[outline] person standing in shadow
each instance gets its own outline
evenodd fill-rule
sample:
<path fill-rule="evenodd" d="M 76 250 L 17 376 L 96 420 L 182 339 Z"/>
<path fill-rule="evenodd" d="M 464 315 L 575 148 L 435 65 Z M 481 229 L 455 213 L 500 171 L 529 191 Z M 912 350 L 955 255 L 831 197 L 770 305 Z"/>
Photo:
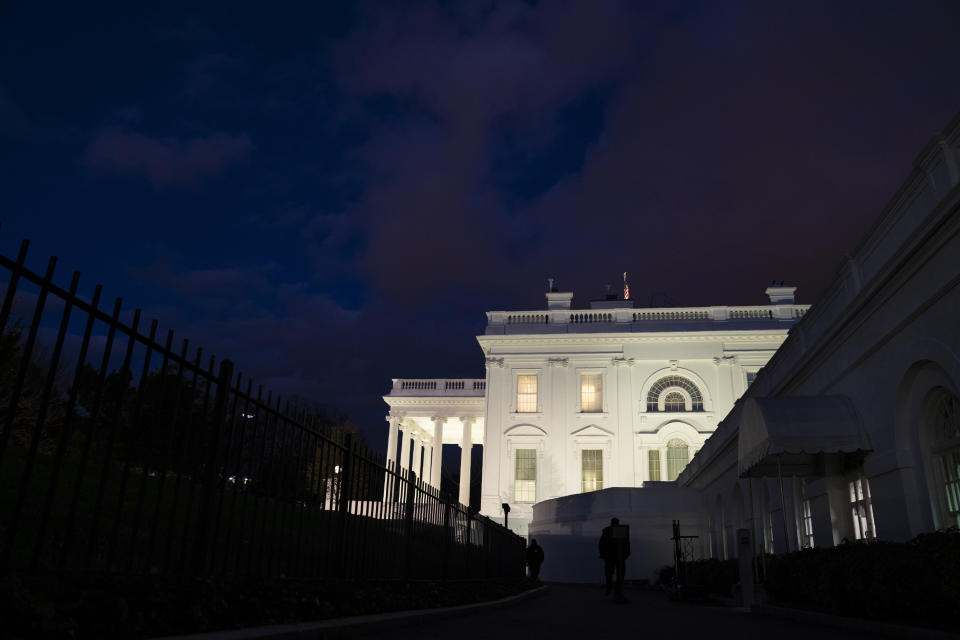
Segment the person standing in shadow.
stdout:
<path fill-rule="evenodd" d="M 530 575 L 531 579 L 538 581 L 540 569 L 544 559 L 544 553 L 542 548 L 537 543 L 535 539 L 531 539 L 530 543 L 526 550 L 526 560 L 529 567 Z"/>
<path fill-rule="evenodd" d="M 627 602 L 622 593 L 625 570 L 625 563 L 630 554 L 629 526 L 620 524 L 618 518 L 613 517 L 610 526 L 604 528 L 599 543 L 599 553 L 605 564 L 605 596 L 609 596 L 613 587 L 614 598 L 615 602 Z"/>

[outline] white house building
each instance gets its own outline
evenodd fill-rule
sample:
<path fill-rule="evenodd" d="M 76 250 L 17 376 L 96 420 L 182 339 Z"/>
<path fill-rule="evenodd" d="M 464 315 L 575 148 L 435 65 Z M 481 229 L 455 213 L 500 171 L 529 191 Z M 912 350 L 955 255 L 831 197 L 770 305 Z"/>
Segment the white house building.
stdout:
<path fill-rule="evenodd" d="M 510 527 L 536 537 L 549 557 L 562 557 L 565 562 L 547 562 L 540 576 L 547 580 L 592 581 L 596 578 L 596 541 L 611 515 L 630 525 L 635 552 L 627 565 L 630 576 L 643 579 L 671 560 L 671 523 L 678 519 L 702 558 L 736 556 L 735 539 L 754 552 L 785 552 L 811 546 L 832 546 L 846 539 L 906 540 L 924 532 L 960 524 L 960 125 L 960 114 L 920 152 L 908 176 L 859 245 L 842 260 L 834 279 L 811 311 L 794 303 L 793 287 L 769 287 L 769 306 L 637 309 L 627 300 L 596 300 L 586 309 L 572 309 L 572 294 L 550 291 L 544 311 L 489 312 L 485 334 L 477 338 L 487 360 L 485 381 L 396 381 L 386 400 L 391 408 L 390 455 L 396 459 L 398 427 L 422 461 L 424 446 L 438 441 L 463 443 L 467 464 L 470 443 L 484 445 L 481 512 L 502 520 L 501 504 L 510 504 Z M 408 464 L 410 448 L 405 445 L 400 464 Z"/>
<path fill-rule="evenodd" d="M 787 336 L 787 331 L 809 308 L 794 303 L 794 287 L 772 286 L 766 290 L 770 304 L 750 307 L 635 308 L 632 300 L 608 299 L 593 301 L 587 309 L 572 309 L 573 293 L 548 291 L 545 310 L 488 312 L 487 332 L 477 338 L 486 359 L 487 378 L 483 380 L 394 380 L 390 394 L 384 397 L 391 410 L 388 456 L 402 467 L 411 463 L 417 475 L 437 485 L 442 457 L 434 454 L 437 441 L 462 446 L 460 501 L 469 501 L 470 446 L 484 445 L 480 513 L 503 521 L 502 503 L 510 504 L 510 527 L 525 535 L 534 502 L 612 487 L 641 487 L 645 482 L 674 480 Z"/>

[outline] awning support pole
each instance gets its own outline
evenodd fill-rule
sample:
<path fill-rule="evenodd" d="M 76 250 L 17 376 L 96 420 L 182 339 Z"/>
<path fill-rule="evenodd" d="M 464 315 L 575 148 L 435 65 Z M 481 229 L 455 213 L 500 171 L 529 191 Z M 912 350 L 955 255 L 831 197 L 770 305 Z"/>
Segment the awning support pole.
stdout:
<path fill-rule="evenodd" d="M 778 478 L 782 515 L 783 530 L 786 548 L 786 552 L 790 553 L 790 540 L 788 532 L 787 519 L 787 513 L 785 505 L 785 500 L 782 475 L 781 462 L 782 454 L 777 454 L 777 460 Z"/>

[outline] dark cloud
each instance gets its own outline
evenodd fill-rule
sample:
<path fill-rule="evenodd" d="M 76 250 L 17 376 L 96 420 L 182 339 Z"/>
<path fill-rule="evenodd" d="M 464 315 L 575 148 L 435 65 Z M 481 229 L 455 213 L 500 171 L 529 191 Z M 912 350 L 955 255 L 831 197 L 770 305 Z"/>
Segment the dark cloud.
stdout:
<path fill-rule="evenodd" d="M 247 134 L 232 134 L 216 132 L 197 138 L 150 137 L 140 133 L 110 127 L 98 132 L 85 152 L 83 163 L 90 170 L 111 174 L 144 176 L 155 189 L 190 186 L 223 173 L 232 166 L 248 159 L 254 146 Z"/>
<path fill-rule="evenodd" d="M 44 14 L 0 40 L 0 53 L 25 63 L 9 70 L 0 93 L 0 133 L 16 138 L 16 153 L 0 154 L 7 210 L 25 213 L 3 227 L 47 243 L 69 263 L 150 305 L 145 310 L 276 390 L 332 403 L 356 417 L 382 446 L 382 401 L 391 377 L 483 376 L 482 358 L 474 340 L 489 309 L 540 307 L 548 275 L 584 304 L 628 270 L 634 299 L 689 305 L 759 303 L 770 279 L 792 281 L 804 302 L 814 302 L 840 260 L 877 217 L 924 144 L 960 107 L 960 85 L 952 81 L 960 51 L 957 2 L 616 2 L 491 2 L 426 0 L 406 3 L 319 3 L 278 13 L 237 2 L 227 11 L 205 7 L 109 18 L 82 11 L 68 29 L 49 24 Z M 145 180 L 91 180 L 96 174 L 137 175 Z"/>
<path fill-rule="evenodd" d="M 740 8 L 709 6 L 677 11 L 622 2 L 574 3 L 494 3 L 479 11 L 473 4 L 424 3 L 399 11 L 378 9 L 374 18 L 334 47 L 341 83 L 348 95 L 387 98 L 400 108 L 374 126 L 372 137 L 355 154 L 369 175 L 355 213 L 369 235 L 363 264 L 377 287 L 392 298 L 413 304 L 460 286 L 476 291 L 529 285 L 551 274 L 593 296 L 623 268 L 637 274 L 640 296 L 665 289 L 687 304 L 757 301 L 771 276 L 798 282 L 814 297 L 844 251 L 849 248 L 908 170 L 911 156 L 955 108 L 960 91 L 932 91 L 947 59 L 960 59 L 960 48 L 942 16 L 948 4 L 774 5 L 758 2 Z M 500 145 L 547 148 L 567 133 L 556 121 L 557 112 L 602 87 L 609 92 L 600 137 L 585 149 L 578 170 L 561 173 L 533 201 L 515 204 L 502 168 L 493 169 Z M 811 251 L 826 261 L 809 265 Z M 915 60 L 940 61 L 916 68 Z M 516 140 L 496 135 L 506 129 Z"/>

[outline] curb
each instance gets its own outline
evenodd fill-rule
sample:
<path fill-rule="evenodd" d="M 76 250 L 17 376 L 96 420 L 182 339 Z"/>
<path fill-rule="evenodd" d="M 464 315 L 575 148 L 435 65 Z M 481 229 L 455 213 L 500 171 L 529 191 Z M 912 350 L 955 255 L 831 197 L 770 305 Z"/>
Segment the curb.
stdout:
<path fill-rule="evenodd" d="M 849 630 L 872 633 L 883 637 L 898 638 L 910 638 L 920 640 L 955 640 L 960 639 L 960 635 L 951 632 L 892 623 L 887 623 L 861 618 L 855 618 L 824 613 L 763 604 L 752 606 L 751 613 L 783 618 Z"/>
<path fill-rule="evenodd" d="M 295 640 L 354 637 L 381 630 L 394 629 L 436 620 L 509 606 L 543 594 L 548 588 L 544 585 L 513 596 L 491 601 L 456 606 L 338 618 L 323 621 L 280 625 L 272 625 L 177 636 L 166 636 L 155 640 Z"/>

